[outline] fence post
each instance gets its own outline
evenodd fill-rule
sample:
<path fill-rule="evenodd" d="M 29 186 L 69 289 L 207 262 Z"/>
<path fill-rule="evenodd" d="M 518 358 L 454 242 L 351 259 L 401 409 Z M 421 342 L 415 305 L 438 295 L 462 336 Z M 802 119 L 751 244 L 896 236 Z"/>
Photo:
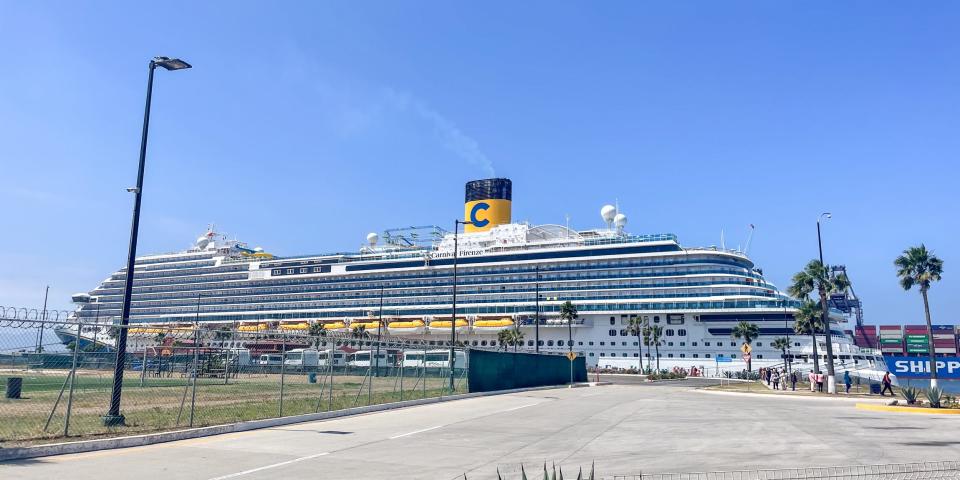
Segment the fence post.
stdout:
<path fill-rule="evenodd" d="M 331 345 L 331 349 L 330 353 L 328 357 L 328 361 L 330 369 L 330 390 L 328 396 L 328 407 L 327 412 L 332 411 L 332 406 L 334 386 L 335 372 L 335 363 L 334 359 L 336 350 L 336 346 L 338 342 L 332 340 Z"/>
<path fill-rule="evenodd" d="M 70 375 L 70 387 L 68 395 L 67 405 L 65 417 L 64 430 L 64 437 L 68 436 L 72 405 L 77 366 L 78 354 L 80 347 L 80 340 L 82 332 L 82 322 L 77 325 L 77 338 L 74 349 L 72 361 L 72 365 Z"/>
<path fill-rule="evenodd" d="M 146 363 L 148 346 L 144 342 L 144 350 L 142 358 L 141 374 L 140 383 L 140 387 L 143 387 L 145 382 L 145 374 L 147 366 Z"/>
<path fill-rule="evenodd" d="M 403 381 L 404 377 L 404 370 L 405 348 L 405 344 L 401 344 L 400 359 L 399 366 L 400 370 L 399 372 L 400 380 L 399 378 L 400 386 L 400 395 L 399 400 L 402 402 L 404 399 L 404 385 Z"/>
<path fill-rule="evenodd" d="M 280 372 L 281 376 L 280 383 L 280 389 L 279 408 L 278 417 L 282 417 L 283 415 L 284 385 L 285 381 L 285 371 L 286 349 L 286 334 L 282 332 L 281 337 L 282 342 L 281 351 L 281 363 Z"/>
<path fill-rule="evenodd" d="M 194 325 L 194 348 L 193 369 L 192 392 L 191 404 L 189 422 L 190 427 L 194 427 L 194 418 L 196 394 L 196 388 L 199 374 L 198 369 L 199 343 L 199 326 L 196 322 Z"/>

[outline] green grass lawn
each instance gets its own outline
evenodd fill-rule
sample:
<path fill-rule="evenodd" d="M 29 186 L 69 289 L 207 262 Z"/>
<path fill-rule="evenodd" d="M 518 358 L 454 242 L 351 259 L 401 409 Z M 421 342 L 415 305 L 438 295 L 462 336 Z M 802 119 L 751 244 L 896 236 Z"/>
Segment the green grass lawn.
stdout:
<path fill-rule="evenodd" d="M 121 409 L 126 418 L 127 427 L 106 428 L 101 423 L 100 417 L 108 409 L 112 386 L 112 371 L 92 371 L 79 374 L 75 383 L 69 435 L 86 437 L 131 434 L 188 427 L 193 390 L 188 377 L 146 377 L 141 387 L 140 372 L 126 372 Z M 440 376 L 427 377 L 425 382 L 409 376 L 404 378 L 402 394 L 397 376 L 374 378 L 372 382 L 359 375 L 341 375 L 334 376 L 332 394 L 328 377 L 318 376 L 317 383 L 310 384 L 304 374 L 285 375 L 283 389 L 283 416 L 328 411 L 360 406 L 445 395 L 448 379 Z M 253 373 L 230 379 L 226 385 L 223 378 L 201 378 L 197 381 L 193 426 L 207 426 L 280 416 L 280 375 Z M 42 430 L 66 377 L 66 372 L 52 372 L 48 374 L 23 374 L 23 398 L 18 400 L 0 398 L 0 446 L 5 447 L 62 440 L 67 398 L 65 391 L 47 430 Z M 465 392 L 465 381 L 460 380 L 457 394 Z M 5 385 L 6 377 L 14 375 L 6 374 L 0 377 L 0 383 Z"/>

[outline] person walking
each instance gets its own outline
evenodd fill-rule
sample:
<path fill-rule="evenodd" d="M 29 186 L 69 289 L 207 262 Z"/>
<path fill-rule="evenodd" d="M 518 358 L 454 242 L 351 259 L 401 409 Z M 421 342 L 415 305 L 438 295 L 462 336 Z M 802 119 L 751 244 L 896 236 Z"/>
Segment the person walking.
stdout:
<path fill-rule="evenodd" d="M 820 373 L 816 375 L 817 390 L 819 393 L 823 393 L 824 375 L 825 374 Z"/>
<path fill-rule="evenodd" d="M 780 377 L 779 372 L 775 369 L 773 369 L 771 373 L 771 380 L 772 386 L 774 390 L 779 390 Z"/>
<path fill-rule="evenodd" d="M 796 386 L 798 379 L 798 377 L 796 371 L 792 371 L 790 375 L 791 387 L 792 391 L 796 391 Z"/>
<path fill-rule="evenodd" d="M 881 391 L 881 396 L 885 396 L 885 392 L 889 391 L 891 396 L 895 396 L 892 389 L 892 381 L 890 372 L 889 371 L 884 374 L 882 380 L 882 385 L 883 387 Z"/>
<path fill-rule="evenodd" d="M 845 385 L 846 391 L 847 394 L 851 393 L 850 392 L 852 381 L 849 371 L 845 371 L 844 374 L 843 380 Z"/>

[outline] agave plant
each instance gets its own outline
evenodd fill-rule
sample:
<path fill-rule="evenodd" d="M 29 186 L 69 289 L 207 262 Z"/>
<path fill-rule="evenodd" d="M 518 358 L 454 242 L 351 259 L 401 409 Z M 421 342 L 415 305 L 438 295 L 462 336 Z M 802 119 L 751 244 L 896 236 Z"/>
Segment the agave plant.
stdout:
<path fill-rule="evenodd" d="M 937 387 L 933 387 L 925 391 L 925 394 L 932 408 L 941 408 L 942 404 L 943 392 L 942 388 Z"/>
<path fill-rule="evenodd" d="M 901 387 L 901 393 L 904 398 L 909 405 L 915 404 L 919 394 L 919 389 L 914 387 Z"/>

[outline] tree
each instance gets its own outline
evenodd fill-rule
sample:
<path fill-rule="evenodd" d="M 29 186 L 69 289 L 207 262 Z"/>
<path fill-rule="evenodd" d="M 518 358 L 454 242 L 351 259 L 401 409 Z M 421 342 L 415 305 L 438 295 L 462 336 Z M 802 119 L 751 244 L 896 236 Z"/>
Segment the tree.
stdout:
<path fill-rule="evenodd" d="M 351 336 L 354 338 L 366 338 L 368 335 L 364 326 L 362 325 L 358 325 L 353 327 L 351 331 Z"/>
<path fill-rule="evenodd" d="M 568 300 L 561 304 L 560 309 L 560 317 L 568 324 L 568 341 L 569 351 L 572 351 L 572 322 L 578 318 L 578 311 L 574 304 Z"/>
<path fill-rule="evenodd" d="M 640 316 L 630 318 L 627 330 L 629 334 L 636 337 L 638 341 L 638 352 L 639 350 L 638 368 L 642 373 L 643 369 L 643 345 L 642 338 L 644 334 L 644 330 L 646 327 L 646 323 Z"/>
<path fill-rule="evenodd" d="M 819 306 L 808 298 L 805 298 L 799 307 L 794 313 L 794 331 L 800 335 L 811 335 L 812 343 L 812 352 L 814 364 L 814 373 L 820 373 L 818 350 L 816 335 L 823 332 L 823 323 L 821 317 L 821 311 Z"/>
<path fill-rule="evenodd" d="M 642 329 L 643 345 L 647 347 L 647 365 L 646 370 L 650 372 L 651 366 L 651 362 L 650 347 L 652 344 L 652 328 L 647 321 L 644 321 L 644 325 Z"/>
<path fill-rule="evenodd" d="M 504 348 L 502 349 L 506 352 L 506 348 L 510 342 L 509 335 L 510 337 L 509 330 L 500 330 L 497 334 L 497 341 L 499 346 Z"/>
<path fill-rule="evenodd" d="M 656 363 L 657 371 L 660 372 L 660 365 L 659 361 L 660 357 L 659 350 L 663 333 L 662 327 L 658 325 L 655 325 L 650 328 L 650 336 L 651 344 L 655 347 Z"/>
<path fill-rule="evenodd" d="M 911 247 L 903 251 L 903 254 L 895 259 L 894 263 L 897 268 L 897 275 L 900 280 L 900 285 L 906 292 L 917 286 L 923 299 L 925 316 L 928 333 L 928 344 L 931 380 L 930 384 L 931 388 L 937 388 L 937 374 L 935 350 L 928 296 L 928 292 L 933 282 L 940 281 L 943 269 L 943 261 L 934 255 L 932 251 L 927 250 L 924 243 L 917 247 Z"/>
<path fill-rule="evenodd" d="M 750 345 L 760 334 L 759 328 L 756 324 L 741 320 L 735 325 L 731 331 L 731 337 L 738 339 L 742 339 L 745 344 Z M 752 372 L 752 363 L 750 358 L 747 359 L 747 370 Z"/>
<path fill-rule="evenodd" d="M 516 353 L 517 347 L 523 343 L 524 335 L 517 325 L 509 329 L 498 332 L 498 341 L 504 348 L 505 351 L 507 346 L 513 346 Z"/>
<path fill-rule="evenodd" d="M 791 286 L 787 289 L 789 294 L 801 300 L 806 299 L 816 289 L 819 294 L 821 317 L 823 319 L 826 348 L 828 385 L 828 393 L 836 393 L 836 388 L 831 328 L 829 324 L 829 315 L 827 298 L 829 294 L 844 292 L 849 286 L 849 281 L 844 274 L 836 275 L 832 274 L 829 267 L 818 260 L 811 260 L 802 271 L 794 275 Z"/>
<path fill-rule="evenodd" d="M 773 348 L 781 350 L 782 356 L 784 362 L 788 367 L 788 371 L 790 365 L 787 359 L 787 354 L 786 352 L 790 345 L 789 339 L 785 337 L 779 337 L 774 339 L 772 346 Z"/>

